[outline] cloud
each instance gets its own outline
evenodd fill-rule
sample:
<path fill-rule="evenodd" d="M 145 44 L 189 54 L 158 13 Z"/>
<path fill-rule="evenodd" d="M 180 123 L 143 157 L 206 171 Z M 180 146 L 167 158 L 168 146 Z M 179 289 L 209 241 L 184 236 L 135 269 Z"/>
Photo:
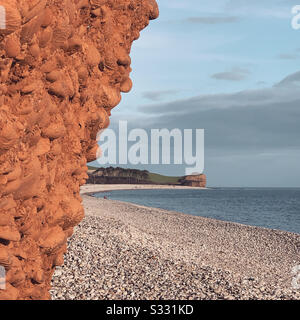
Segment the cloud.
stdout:
<path fill-rule="evenodd" d="M 249 70 L 240 68 L 232 68 L 231 71 L 224 72 L 218 73 L 211 75 L 211 78 L 219 80 L 236 81 L 241 81 L 247 78 L 247 77 L 250 73 Z"/>
<path fill-rule="evenodd" d="M 203 17 L 191 17 L 185 20 L 187 21 L 187 22 L 199 24 L 221 24 L 230 23 L 234 23 L 239 21 L 239 18 L 235 16 L 231 16 L 217 17 L 215 16 L 207 17 L 201 16 Z"/>
<path fill-rule="evenodd" d="M 267 82 L 263 81 L 259 81 L 255 83 L 259 86 L 263 86 L 267 84 Z"/>
<path fill-rule="evenodd" d="M 299 58 L 299 55 L 295 54 L 281 54 L 277 57 L 280 59 L 285 60 L 295 60 Z"/>
<path fill-rule="evenodd" d="M 142 128 L 147 130 L 167 128 L 192 129 L 205 129 L 205 170 L 211 186 L 299 186 L 300 173 L 299 169 L 300 149 L 300 128 L 299 124 L 300 114 L 300 71 L 288 76 L 271 87 L 248 90 L 233 93 L 200 95 L 187 99 L 176 100 L 166 103 L 157 103 L 141 106 L 138 113 L 133 116 L 128 123 L 129 129 Z M 179 175 L 184 174 L 185 165 L 181 166 L 169 165 L 170 166 L 156 165 L 142 168 L 164 174 Z M 112 128 L 117 128 L 119 118 L 115 116 L 112 119 Z"/>
<path fill-rule="evenodd" d="M 227 152 L 253 152 L 250 150 L 268 150 L 292 148 L 296 149 L 300 147 L 300 128 L 299 124 L 300 114 L 300 71 L 287 77 L 272 87 L 253 90 L 248 90 L 227 94 L 220 94 L 202 95 L 191 98 L 165 103 L 159 103 L 138 108 L 142 113 L 130 124 L 139 127 L 142 122 L 149 128 L 180 128 L 184 129 L 201 128 L 206 129 L 207 141 L 207 147 L 218 150 L 227 150 Z"/>
<path fill-rule="evenodd" d="M 288 76 L 278 83 L 273 86 L 275 87 L 283 88 L 287 88 L 298 89 L 299 91 L 300 85 L 300 71 L 295 73 L 294 73 Z"/>
<path fill-rule="evenodd" d="M 154 101 L 159 101 L 169 96 L 175 95 L 179 92 L 176 90 L 163 90 L 161 91 L 151 91 L 143 92 L 142 95 L 145 98 Z"/>

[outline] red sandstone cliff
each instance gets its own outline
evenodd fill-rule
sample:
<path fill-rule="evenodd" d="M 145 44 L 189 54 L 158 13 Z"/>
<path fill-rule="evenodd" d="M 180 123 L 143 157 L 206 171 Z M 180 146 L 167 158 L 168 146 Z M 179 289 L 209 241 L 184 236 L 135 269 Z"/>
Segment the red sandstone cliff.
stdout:
<path fill-rule="evenodd" d="M 207 184 L 207 179 L 205 174 L 201 174 L 199 175 L 194 175 L 186 176 L 182 179 L 180 181 L 182 185 L 187 186 L 194 187 L 198 187 L 205 188 Z"/>
<path fill-rule="evenodd" d="M 6 9 L 7 25 L 5 30 L 0 30 L 0 213 L 0 266 L 5 267 L 6 273 L 6 290 L 0 290 L 0 299 L 48 299 L 51 279 L 55 266 L 63 264 L 63 255 L 66 250 L 66 240 L 73 234 L 73 227 L 81 221 L 84 215 L 78 188 L 85 183 L 87 167 L 86 163 L 95 159 L 97 147 L 96 136 L 99 130 L 109 125 L 110 110 L 121 101 L 121 93 L 130 91 L 132 84 L 129 78 L 131 61 L 129 55 L 132 42 L 137 39 L 141 30 L 148 25 L 149 20 L 158 17 L 158 8 L 155 0 L 0 0 L 0 5 Z"/>

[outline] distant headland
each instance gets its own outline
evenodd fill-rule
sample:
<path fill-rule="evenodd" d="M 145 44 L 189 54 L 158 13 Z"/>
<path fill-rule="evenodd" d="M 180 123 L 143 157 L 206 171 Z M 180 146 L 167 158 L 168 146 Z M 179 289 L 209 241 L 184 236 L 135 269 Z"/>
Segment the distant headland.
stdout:
<path fill-rule="evenodd" d="M 193 187 L 197 187 L 206 188 L 206 175 L 204 174 L 185 176 L 176 176 L 178 177 L 159 175 L 161 174 L 152 173 L 146 170 L 128 169 L 118 167 L 114 168 L 114 167 L 103 168 L 89 167 L 88 174 L 89 177 L 87 181 L 88 184 L 132 184 L 173 185 L 189 186 Z"/>

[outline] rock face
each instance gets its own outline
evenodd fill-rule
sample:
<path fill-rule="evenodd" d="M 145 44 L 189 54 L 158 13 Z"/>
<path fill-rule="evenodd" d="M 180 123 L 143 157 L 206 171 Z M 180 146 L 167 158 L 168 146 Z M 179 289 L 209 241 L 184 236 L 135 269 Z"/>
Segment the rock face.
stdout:
<path fill-rule="evenodd" d="M 207 183 L 206 175 L 205 174 L 201 174 L 199 175 L 195 175 L 185 176 L 181 181 L 180 179 L 181 184 L 185 186 L 198 187 L 205 188 Z"/>
<path fill-rule="evenodd" d="M 119 168 L 108 167 L 110 168 L 100 168 L 97 170 L 90 172 L 88 170 L 88 176 L 87 183 L 92 184 L 153 184 L 149 179 L 149 172 L 145 170 L 143 171 L 135 169 L 128 169 L 117 167 Z"/>
<path fill-rule="evenodd" d="M 0 6 L 4 7 L 6 12 L 6 29 L 0 29 L 0 214 L 0 267 L 6 271 L 6 290 L 0 290 L 0 299 L 48 299 L 51 279 L 55 266 L 63 264 L 63 255 L 66 250 L 66 240 L 73 234 L 73 227 L 81 221 L 84 215 L 78 188 L 86 181 L 87 162 L 95 160 L 97 148 L 96 136 L 100 129 L 106 128 L 109 124 L 110 110 L 121 101 L 121 92 L 128 92 L 132 85 L 129 77 L 131 60 L 129 55 L 132 42 L 139 38 L 139 32 L 158 16 L 158 8 L 155 0 L 0 0 Z"/>

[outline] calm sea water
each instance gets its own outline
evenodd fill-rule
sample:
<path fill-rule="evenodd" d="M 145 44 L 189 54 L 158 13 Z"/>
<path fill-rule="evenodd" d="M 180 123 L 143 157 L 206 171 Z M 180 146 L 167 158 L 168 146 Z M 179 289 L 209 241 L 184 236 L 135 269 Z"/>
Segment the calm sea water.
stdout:
<path fill-rule="evenodd" d="M 300 188 L 241 188 L 217 188 L 219 189 L 199 190 L 192 189 L 188 190 L 123 190 L 96 194 L 96 196 L 102 198 L 106 196 L 110 199 L 124 201 L 146 206 L 159 208 L 181 212 L 188 214 L 251 225 L 300 233 Z"/>

